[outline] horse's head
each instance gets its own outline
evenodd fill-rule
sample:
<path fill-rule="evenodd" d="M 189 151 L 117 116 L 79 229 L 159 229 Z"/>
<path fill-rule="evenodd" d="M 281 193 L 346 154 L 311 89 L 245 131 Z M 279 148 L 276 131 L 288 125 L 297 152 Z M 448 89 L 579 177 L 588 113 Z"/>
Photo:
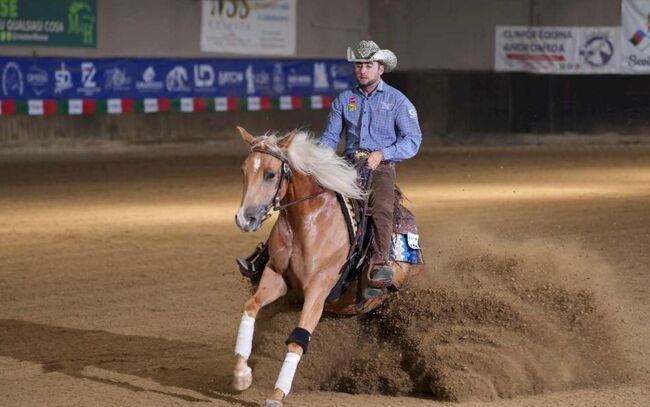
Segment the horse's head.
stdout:
<path fill-rule="evenodd" d="M 267 138 L 257 139 L 241 127 L 237 127 L 243 140 L 249 145 L 251 149 L 242 166 L 243 182 L 243 190 L 241 204 L 235 219 L 237 225 L 244 233 L 258 230 L 270 211 L 285 195 L 291 177 L 291 173 L 286 156 L 286 151 L 295 136 L 295 131 L 276 142 L 274 138 Z"/>

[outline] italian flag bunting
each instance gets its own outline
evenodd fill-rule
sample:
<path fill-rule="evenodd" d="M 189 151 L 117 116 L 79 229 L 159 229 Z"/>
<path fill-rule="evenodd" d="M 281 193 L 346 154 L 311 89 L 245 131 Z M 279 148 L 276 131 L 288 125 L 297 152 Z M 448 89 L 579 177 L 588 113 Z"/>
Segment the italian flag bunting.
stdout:
<path fill-rule="evenodd" d="M 115 114 L 134 113 L 153 113 L 174 111 L 181 112 L 198 112 L 265 111 L 274 110 L 285 111 L 301 109 L 329 109 L 332 101 L 331 96 L 317 95 L 303 97 L 297 96 L 284 95 L 277 97 L 262 96 L 236 97 L 187 97 L 171 99 L 167 98 L 148 98 L 135 100 L 122 98 L 98 99 L 73 99 L 63 100 L 41 99 L 31 99 L 26 101 L 14 100 L 0 100 L 0 115 L 14 115 L 18 114 L 39 115 L 65 114 L 70 115 L 87 115 L 101 113 Z"/>

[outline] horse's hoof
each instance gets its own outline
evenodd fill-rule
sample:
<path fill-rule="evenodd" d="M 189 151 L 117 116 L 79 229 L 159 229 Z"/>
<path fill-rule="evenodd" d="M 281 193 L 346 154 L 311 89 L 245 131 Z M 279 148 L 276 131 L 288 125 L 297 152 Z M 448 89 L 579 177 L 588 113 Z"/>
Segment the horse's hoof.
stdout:
<path fill-rule="evenodd" d="M 233 388 L 237 391 L 243 391 L 247 389 L 252 385 L 253 379 L 252 374 L 252 370 L 250 367 L 246 367 L 246 370 L 238 373 L 236 371 L 233 375 Z"/>
<path fill-rule="evenodd" d="M 283 405 L 283 403 L 279 401 L 275 400 L 268 399 L 260 406 L 263 407 L 282 407 Z"/>

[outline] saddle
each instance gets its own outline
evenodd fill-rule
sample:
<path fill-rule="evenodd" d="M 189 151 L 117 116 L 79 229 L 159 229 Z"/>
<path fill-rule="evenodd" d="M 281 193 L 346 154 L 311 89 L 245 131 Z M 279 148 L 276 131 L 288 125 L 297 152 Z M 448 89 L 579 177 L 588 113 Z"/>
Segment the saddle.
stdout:
<path fill-rule="evenodd" d="M 370 266 L 370 251 L 373 239 L 372 228 L 368 227 L 368 221 L 369 215 L 364 201 L 347 199 L 337 194 L 338 199 L 348 228 L 351 245 L 347 260 L 343 266 L 337 282 L 325 301 L 330 304 L 340 298 L 355 281 L 357 289 L 356 298 L 358 304 L 363 303 L 362 289 L 368 285 Z M 399 188 L 395 185 L 395 194 L 393 232 L 389 266 L 395 270 L 396 263 L 411 263 L 422 264 L 423 260 L 418 242 L 418 237 L 416 221 L 414 214 L 403 205 L 404 196 Z M 394 282 L 388 289 L 393 291 L 401 288 Z"/>

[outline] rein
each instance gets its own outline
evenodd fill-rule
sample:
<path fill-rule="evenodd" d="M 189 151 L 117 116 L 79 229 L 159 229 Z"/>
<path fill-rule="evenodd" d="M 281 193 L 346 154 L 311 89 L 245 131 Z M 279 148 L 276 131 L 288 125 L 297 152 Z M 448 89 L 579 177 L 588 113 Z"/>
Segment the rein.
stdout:
<path fill-rule="evenodd" d="M 271 215 L 268 210 L 279 211 L 284 210 L 288 207 L 295 205 L 314 198 L 326 192 L 324 189 L 316 193 L 282 205 L 280 205 L 280 192 L 282 188 L 282 184 L 285 179 L 287 183 L 291 183 L 293 178 L 293 173 L 286 158 L 286 157 L 272 151 L 266 150 L 259 147 L 252 147 L 250 151 L 269 155 L 281 161 L 282 163 L 282 170 L 274 197 L 271 202 L 266 206 L 266 214 L 262 221 L 263 222 L 272 216 Z"/>

